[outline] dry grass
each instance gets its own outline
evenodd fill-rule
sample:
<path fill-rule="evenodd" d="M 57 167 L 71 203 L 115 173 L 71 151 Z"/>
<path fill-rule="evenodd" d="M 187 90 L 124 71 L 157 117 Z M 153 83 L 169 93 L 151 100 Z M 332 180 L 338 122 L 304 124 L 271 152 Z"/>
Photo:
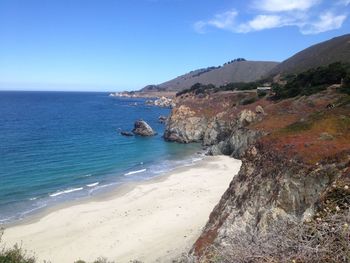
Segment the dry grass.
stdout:
<path fill-rule="evenodd" d="M 185 255 L 177 262 L 186 263 L 233 263 L 317 263 L 341 263 L 350 262 L 350 211 L 329 215 L 319 220 L 319 218 L 308 223 L 282 222 L 276 223 L 265 233 L 261 233 L 255 230 L 248 229 L 237 232 L 232 236 L 225 238 L 225 246 L 221 247 L 211 246 L 203 257 L 199 258 L 189 255 Z"/>

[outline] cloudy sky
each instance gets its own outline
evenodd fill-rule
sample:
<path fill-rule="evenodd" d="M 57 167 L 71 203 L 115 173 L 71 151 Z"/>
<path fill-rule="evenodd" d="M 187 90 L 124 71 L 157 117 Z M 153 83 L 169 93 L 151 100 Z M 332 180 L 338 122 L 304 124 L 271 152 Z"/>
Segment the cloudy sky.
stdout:
<path fill-rule="evenodd" d="M 297 52 L 311 45 L 339 35 L 350 33 L 350 0 L 180 0 L 0 0 L 0 89 L 99 90 L 128 90 L 140 88 L 148 84 L 160 83 L 194 69 L 210 66 L 216 66 L 237 57 L 243 57 L 250 60 L 282 61 Z"/>

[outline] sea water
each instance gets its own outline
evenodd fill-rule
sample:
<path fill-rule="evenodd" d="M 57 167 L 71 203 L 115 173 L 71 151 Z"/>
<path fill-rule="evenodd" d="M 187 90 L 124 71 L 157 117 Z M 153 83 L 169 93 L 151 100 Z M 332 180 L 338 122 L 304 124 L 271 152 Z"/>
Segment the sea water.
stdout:
<path fill-rule="evenodd" d="M 195 144 L 185 145 L 165 142 L 162 137 L 165 125 L 158 122 L 159 115 L 170 115 L 170 109 L 154 107 L 145 105 L 145 99 L 137 98 L 121 98 L 109 97 L 107 93 L 57 92 L 11 92 L 1 91 L 0 96 L 0 224 L 11 222 L 25 217 L 50 206 L 67 201 L 91 196 L 114 189 L 121 184 L 132 181 L 146 180 L 160 175 L 177 167 L 189 165 L 200 159 L 202 155 L 198 153 L 200 146 Z M 132 130 L 134 121 L 140 119 L 145 119 L 159 134 L 152 137 L 125 137 L 119 134 L 121 130 Z"/>

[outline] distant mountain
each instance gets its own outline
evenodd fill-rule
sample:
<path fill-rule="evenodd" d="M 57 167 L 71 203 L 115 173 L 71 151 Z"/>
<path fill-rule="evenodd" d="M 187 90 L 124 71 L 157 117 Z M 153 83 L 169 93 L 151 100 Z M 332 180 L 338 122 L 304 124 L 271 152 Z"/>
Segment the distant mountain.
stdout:
<path fill-rule="evenodd" d="M 321 66 L 325 66 L 334 62 L 350 62 L 350 34 L 340 36 L 321 43 L 317 44 L 305 49 L 286 60 L 281 63 L 271 70 L 270 75 L 295 73 L 299 73 L 307 70 L 313 68 Z"/>
<path fill-rule="evenodd" d="M 248 82 L 257 80 L 272 70 L 279 62 L 251 61 L 245 61 L 242 59 L 238 59 L 238 61 L 230 61 L 230 62 L 218 67 L 211 67 L 203 69 L 195 70 L 171 80 L 158 85 L 148 85 L 140 91 L 180 91 L 190 87 L 197 83 L 208 84 L 213 84 L 216 86 L 220 86 L 232 82 Z"/>

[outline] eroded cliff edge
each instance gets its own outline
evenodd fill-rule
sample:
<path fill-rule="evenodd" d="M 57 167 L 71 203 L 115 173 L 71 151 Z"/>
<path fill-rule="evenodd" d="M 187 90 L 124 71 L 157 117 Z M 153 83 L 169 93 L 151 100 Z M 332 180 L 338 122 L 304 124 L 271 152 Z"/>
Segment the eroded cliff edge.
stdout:
<path fill-rule="evenodd" d="M 312 222 L 323 227 L 322 214 L 326 217 L 325 213 L 348 213 L 350 177 L 350 96 L 340 94 L 331 89 L 313 95 L 278 101 L 271 101 L 265 98 L 257 99 L 253 93 L 223 93 L 199 95 L 189 94 L 178 99 L 177 106 L 173 111 L 166 129 L 165 136 L 167 140 L 186 143 L 193 142 L 200 142 L 210 147 L 210 154 L 225 154 L 242 159 L 242 166 L 238 175 L 234 177 L 229 187 L 212 213 L 203 233 L 194 245 L 191 254 L 198 261 L 203 258 L 207 260 L 218 257 L 218 251 L 237 251 L 231 246 L 234 242 L 236 248 L 240 247 L 237 243 L 246 245 L 246 249 L 240 249 L 240 253 L 244 250 L 252 257 L 262 255 L 254 255 L 256 247 L 262 249 L 265 245 L 253 240 L 262 233 L 269 233 L 281 222 L 291 222 L 295 223 Z M 350 224 L 349 214 L 342 218 L 344 224 Z M 270 245 L 271 254 L 275 253 L 275 260 L 282 251 L 272 250 Z M 346 262 L 347 259 L 342 258 L 333 262 Z M 334 191 L 344 198 L 340 202 L 337 196 Z M 221 258 L 218 262 L 230 262 Z M 250 262 L 266 262 L 257 260 Z M 245 243 L 243 239 L 251 241 Z M 251 250 L 252 243 L 255 248 Z M 236 262 L 249 262 L 244 260 Z M 242 259 L 244 255 L 238 255 Z M 293 260 L 292 256 L 287 260 Z"/>
<path fill-rule="evenodd" d="M 184 96 L 178 97 L 176 101 L 177 105 L 173 110 L 166 127 L 164 135 L 165 140 L 183 143 L 200 142 L 205 146 L 210 146 L 209 152 L 214 155 L 221 154 L 230 155 L 234 157 L 239 158 L 251 143 L 264 134 L 262 130 L 256 130 L 248 128 L 251 124 L 261 121 L 266 114 L 261 106 L 255 103 L 248 105 L 244 105 L 248 102 L 255 99 L 256 95 L 254 92 L 226 92 L 202 95 L 188 94 Z"/>

